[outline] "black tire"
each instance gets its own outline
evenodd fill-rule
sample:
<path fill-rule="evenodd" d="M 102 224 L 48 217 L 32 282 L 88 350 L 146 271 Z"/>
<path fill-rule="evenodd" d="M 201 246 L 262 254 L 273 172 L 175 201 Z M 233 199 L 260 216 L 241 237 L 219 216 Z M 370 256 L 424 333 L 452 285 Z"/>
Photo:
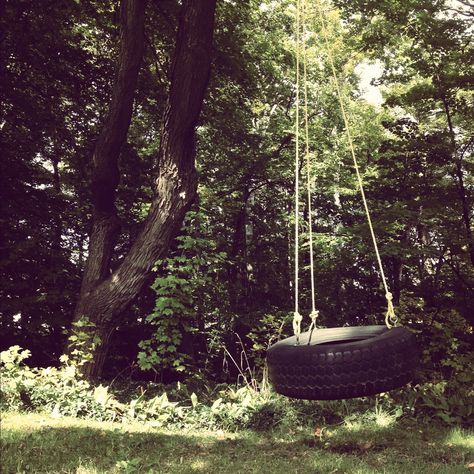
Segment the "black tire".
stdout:
<path fill-rule="evenodd" d="M 267 352 L 267 361 L 269 378 L 277 393 L 293 398 L 312 400 L 331 400 L 352 398 L 373 395 L 403 386 L 412 380 L 419 361 L 419 351 L 413 334 L 406 329 L 400 327 L 389 329 L 385 326 L 363 326 L 359 327 L 346 327 L 314 330 L 309 344 L 309 332 L 301 333 L 300 344 L 296 345 L 296 336 L 280 341 L 271 346 Z"/>

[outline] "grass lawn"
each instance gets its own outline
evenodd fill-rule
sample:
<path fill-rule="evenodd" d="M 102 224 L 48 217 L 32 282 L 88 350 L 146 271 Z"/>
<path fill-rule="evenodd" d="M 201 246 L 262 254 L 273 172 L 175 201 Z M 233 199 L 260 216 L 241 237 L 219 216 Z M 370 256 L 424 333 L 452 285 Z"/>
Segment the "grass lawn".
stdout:
<path fill-rule="evenodd" d="M 137 423 L 124 425 L 66 418 L 57 419 L 41 414 L 3 414 L 1 426 L 1 473 L 103 473 L 107 472 L 146 473 L 285 473 L 337 474 L 348 473 L 426 473 L 433 474 L 474 472 L 474 433 L 463 430 L 420 425 L 409 421 L 387 427 L 354 425 L 324 429 L 315 436 L 313 432 L 299 430 L 259 434 L 254 432 L 227 433 L 223 432 L 169 431 Z"/>

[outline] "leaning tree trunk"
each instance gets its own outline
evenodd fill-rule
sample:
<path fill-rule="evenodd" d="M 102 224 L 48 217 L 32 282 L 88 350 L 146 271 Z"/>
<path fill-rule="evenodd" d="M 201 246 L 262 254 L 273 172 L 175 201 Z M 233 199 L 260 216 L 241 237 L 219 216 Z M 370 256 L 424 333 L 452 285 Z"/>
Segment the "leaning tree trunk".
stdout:
<path fill-rule="evenodd" d="M 76 309 L 76 314 L 82 314 L 84 300 L 91 290 L 110 275 L 110 264 L 119 230 L 119 222 L 116 211 L 115 202 L 116 189 L 119 182 L 119 171 L 118 160 L 122 146 L 126 139 L 132 116 L 133 103 L 139 70 L 143 52 L 144 34 L 145 0 L 121 0 L 121 25 L 120 48 L 116 78 L 108 113 L 102 130 L 96 143 L 93 155 L 92 193 L 93 199 L 93 215 L 88 256 L 83 275 L 80 299 Z"/>
<path fill-rule="evenodd" d="M 119 150 L 124 138 L 122 129 L 110 135 L 111 141 L 106 144 L 112 148 L 110 161 L 105 160 L 113 174 L 102 175 L 100 167 L 95 165 L 93 184 L 106 182 L 98 188 L 101 202 L 105 202 L 105 207 L 98 208 L 96 195 L 94 219 L 97 230 L 91 234 L 90 250 L 80 297 L 75 314 L 76 321 L 84 315 L 96 326 L 96 334 L 103 339 L 95 351 L 93 362 L 84 366 L 84 374 L 89 377 L 99 376 L 102 369 L 112 328 L 118 316 L 131 304 L 142 288 L 148 277 L 156 260 L 163 257 L 169 246 L 171 240 L 179 230 L 185 215 L 196 195 L 197 181 L 195 166 L 195 130 L 209 79 L 216 0 L 184 0 L 182 7 L 182 13 L 176 39 L 175 51 L 170 76 L 170 88 L 164 115 L 158 159 L 158 174 L 155 184 L 155 196 L 143 227 L 120 266 L 110 275 L 110 257 L 115 244 L 116 227 L 115 210 L 112 206 L 117 182 L 117 162 Z M 123 4 L 129 6 L 126 24 L 137 23 L 129 32 L 136 40 L 143 37 L 143 1 L 133 0 L 123 0 Z M 133 69 L 131 57 L 126 53 L 119 58 L 119 78 L 113 94 L 118 102 L 129 97 L 119 90 L 120 69 L 133 70 L 135 77 L 127 87 L 134 89 L 138 69 Z M 127 108 L 122 104 L 121 112 L 115 117 L 122 125 L 127 117 L 127 130 L 130 120 Z M 127 32 L 126 27 L 122 36 L 122 51 L 127 48 Z M 101 222 L 97 222 L 97 217 L 103 218 Z M 108 125 L 107 121 L 103 134 Z"/>

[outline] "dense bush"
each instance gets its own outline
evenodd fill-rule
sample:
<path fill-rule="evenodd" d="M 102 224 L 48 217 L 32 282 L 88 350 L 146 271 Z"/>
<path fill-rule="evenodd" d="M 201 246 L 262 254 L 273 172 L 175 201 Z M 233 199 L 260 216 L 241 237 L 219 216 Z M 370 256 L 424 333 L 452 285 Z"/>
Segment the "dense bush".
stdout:
<path fill-rule="evenodd" d="M 263 429 L 270 427 L 282 421 L 286 415 L 283 405 L 271 392 L 257 392 L 249 387 L 243 387 L 235 390 L 229 387 L 217 391 L 217 396 L 211 404 L 201 403 L 194 392 L 190 394 L 186 387 L 178 385 L 176 389 L 170 391 L 176 401 L 170 401 L 166 392 L 150 397 L 145 389 L 125 402 L 119 401 L 116 395 L 107 387 L 101 385 L 95 386 L 83 379 L 75 364 L 63 355 L 61 368 L 30 368 L 22 362 L 30 356 L 29 350 L 23 350 L 17 345 L 1 353 L 2 381 L 0 392 L 0 402 L 2 410 L 37 410 L 49 412 L 57 416 L 70 416 L 91 418 L 102 421 L 145 421 L 157 426 L 222 428 L 231 430 L 254 427 Z M 209 401 L 209 394 L 202 399 Z"/>
<path fill-rule="evenodd" d="M 145 390 L 142 386 L 125 397 L 117 391 L 102 385 L 94 386 L 82 378 L 74 363 L 64 356 L 60 368 L 30 368 L 22 362 L 30 356 L 30 351 L 15 346 L 1 353 L 2 381 L 0 392 L 0 404 L 2 410 L 24 411 L 29 410 L 50 412 L 55 416 L 73 416 L 105 421 L 141 421 L 159 427 L 238 430 L 243 429 L 267 430 L 276 428 L 291 429 L 300 426 L 320 426 L 337 423 L 344 423 L 351 426 L 369 422 L 386 427 L 401 416 L 436 417 L 447 423 L 470 424 L 474 419 L 474 412 L 472 402 L 473 389 L 455 393 L 446 382 L 429 382 L 368 398 L 327 402 L 313 402 L 290 400 L 279 396 L 268 389 L 256 389 L 248 384 L 238 388 L 223 384 L 211 388 L 202 386 L 198 395 L 187 386 L 179 384 L 166 387 L 151 384 Z"/>
<path fill-rule="evenodd" d="M 221 342 L 224 335 L 228 311 L 225 306 L 225 288 L 217 278 L 224 270 L 227 254 L 217 251 L 216 243 L 206 235 L 203 222 L 208 220 L 203 213 L 191 211 L 186 214 L 185 224 L 182 230 L 184 234 L 176 238 L 176 248 L 174 253 L 166 259 L 157 262 L 154 270 L 161 269 L 151 288 L 156 294 L 155 308 L 146 318 L 147 325 L 153 328 L 150 338 L 142 340 L 139 344 L 138 363 L 141 369 L 163 373 L 163 370 L 192 373 L 196 367 L 206 367 L 212 364 L 212 359 L 215 355 L 214 347 Z"/>

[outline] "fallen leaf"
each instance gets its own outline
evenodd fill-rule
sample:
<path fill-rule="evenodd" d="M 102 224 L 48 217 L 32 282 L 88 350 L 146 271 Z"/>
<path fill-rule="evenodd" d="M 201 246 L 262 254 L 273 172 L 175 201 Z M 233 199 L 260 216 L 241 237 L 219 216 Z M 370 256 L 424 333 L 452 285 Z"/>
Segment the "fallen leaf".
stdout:
<path fill-rule="evenodd" d="M 364 450 L 368 450 L 373 446 L 372 442 L 368 441 L 370 442 L 366 442 L 361 445 L 361 448 Z"/>

